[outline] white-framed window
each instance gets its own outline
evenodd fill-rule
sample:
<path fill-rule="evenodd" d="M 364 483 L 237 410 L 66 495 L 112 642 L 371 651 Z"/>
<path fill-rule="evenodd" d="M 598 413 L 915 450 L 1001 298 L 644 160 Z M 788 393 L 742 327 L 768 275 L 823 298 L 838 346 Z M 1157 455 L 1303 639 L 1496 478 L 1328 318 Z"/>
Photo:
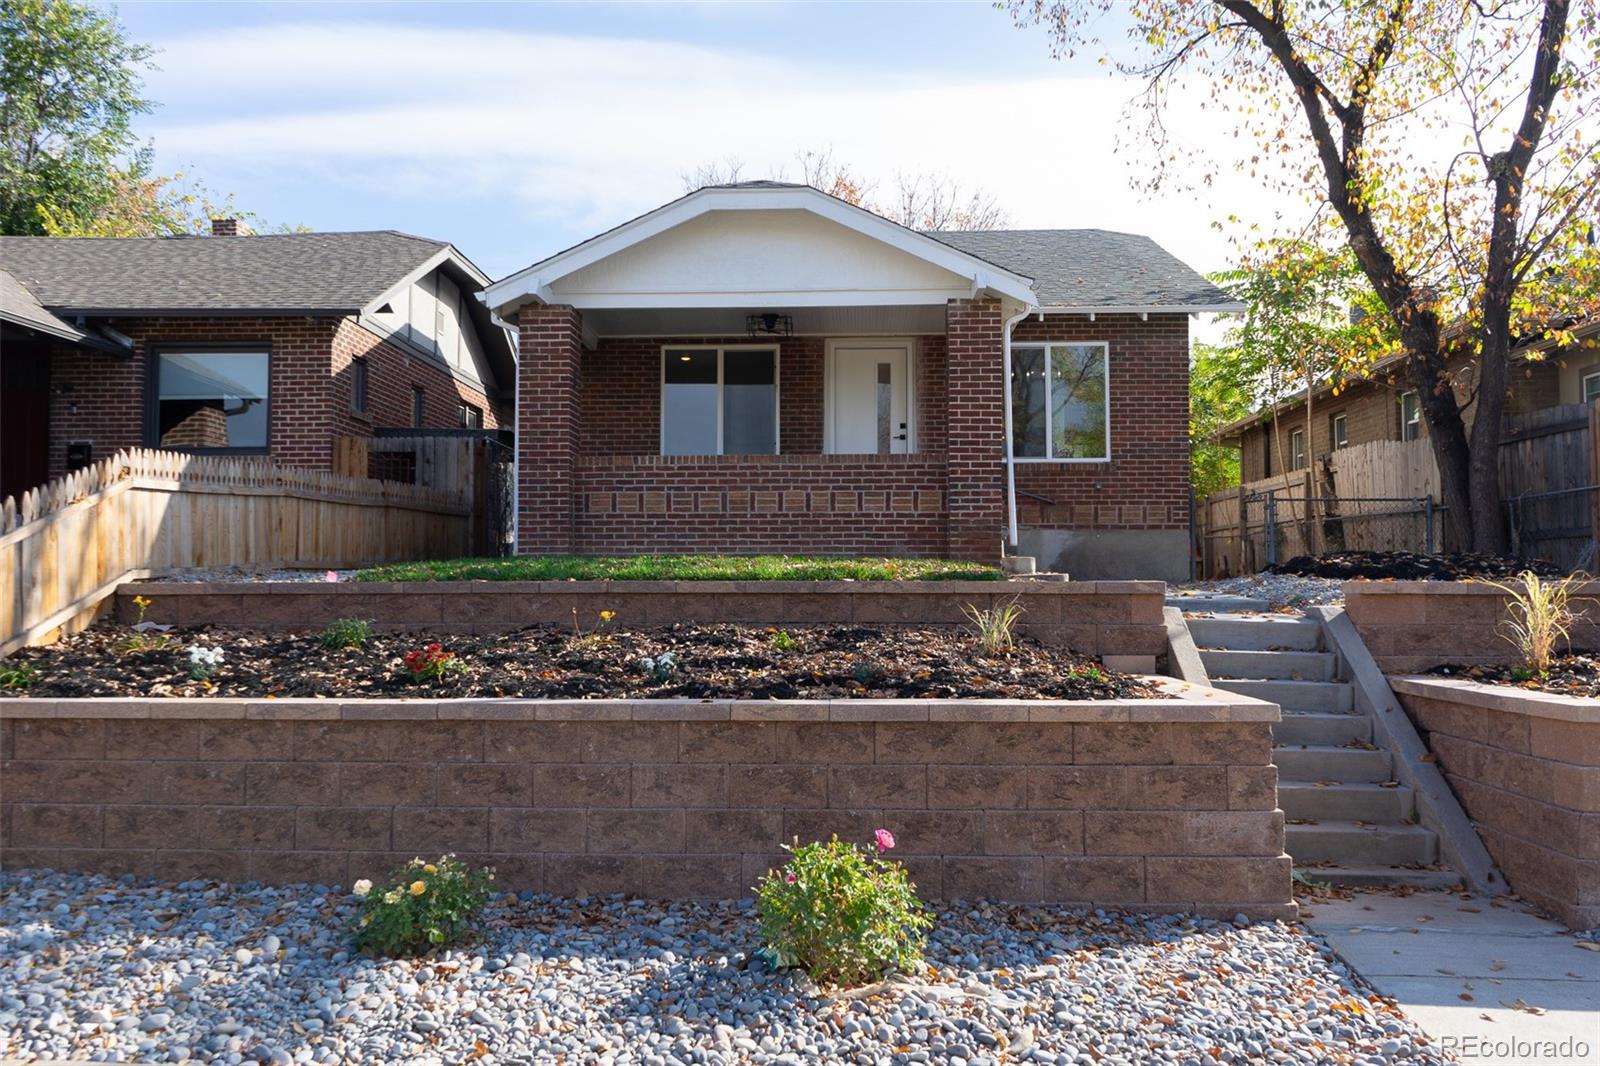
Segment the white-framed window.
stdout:
<path fill-rule="evenodd" d="M 1290 439 L 1290 470 L 1302 470 L 1306 465 L 1306 437 L 1304 429 L 1296 429 L 1291 432 Z"/>
<path fill-rule="evenodd" d="M 1401 440 L 1410 441 L 1419 439 L 1421 431 L 1420 399 L 1415 390 L 1402 393 L 1400 397 L 1400 420 Z"/>
<path fill-rule="evenodd" d="M 778 454 L 778 348 L 765 346 L 670 346 L 662 349 L 660 444 L 662 455 L 707 455 Z"/>
<path fill-rule="evenodd" d="M 1583 402 L 1589 403 L 1600 397 L 1600 370 L 1596 370 L 1584 374 L 1581 380 Z"/>
<path fill-rule="evenodd" d="M 1341 412 L 1333 415 L 1330 420 L 1330 432 L 1331 450 L 1338 450 L 1348 446 L 1348 427 L 1346 414 Z"/>
<path fill-rule="evenodd" d="M 1099 462 L 1109 461 L 1109 355 L 1107 342 L 1050 342 L 1042 344 L 1014 344 L 1012 348 L 1012 382 L 1013 456 L 1020 461 Z"/>

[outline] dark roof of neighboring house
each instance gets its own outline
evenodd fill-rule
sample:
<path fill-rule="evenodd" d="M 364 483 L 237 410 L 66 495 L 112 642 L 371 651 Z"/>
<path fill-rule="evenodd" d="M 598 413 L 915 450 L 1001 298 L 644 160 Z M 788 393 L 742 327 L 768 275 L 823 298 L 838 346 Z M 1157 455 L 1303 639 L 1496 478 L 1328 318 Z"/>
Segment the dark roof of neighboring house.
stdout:
<path fill-rule="evenodd" d="M 959 250 L 1032 279 L 1041 307 L 1161 307 L 1214 309 L 1220 306 L 1240 306 L 1235 299 L 1146 237 L 1098 229 L 1002 230 L 932 231 L 926 234 Z"/>
<path fill-rule="evenodd" d="M 42 306 L 29 289 L 6 270 L 0 268 L 0 319 L 49 335 L 75 341 L 83 338 L 85 333 L 56 316 Z"/>
<path fill-rule="evenodd" d="M 147 314 L 185 312 L 351 313 L 361 310 L 450 245 L 393 231 L 141 238 L 63 238 L 0 235 L 0 264 L 30 291 L 37 304 L 61 314 Z"/>

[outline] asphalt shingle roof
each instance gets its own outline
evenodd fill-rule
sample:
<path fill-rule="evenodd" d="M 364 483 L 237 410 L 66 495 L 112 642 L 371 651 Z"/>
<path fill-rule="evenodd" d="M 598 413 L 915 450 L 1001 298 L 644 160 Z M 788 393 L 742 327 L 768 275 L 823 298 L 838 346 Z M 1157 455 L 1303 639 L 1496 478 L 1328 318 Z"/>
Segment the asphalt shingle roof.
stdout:
<path fill-rule="evenodd" d="M 1091 307 L 1210 306 L 1232 303 L 1234 299 L 1145 236 L 1093 229 L 1064 230 L 1009 230 L 933 231 L 925 234 L 961 251 L 1034 280 L 1034 289 L 1042 306 Z"/>
<path fill-rule="evenodd" d="M 362 308 L 447 246 L 442 242 L 389 231 L 335 233 L 305 233 L 219 237 L 178 237 L 127 239 L 0 236 L 0 266 L 28 288 L 38 304 L 59 313 L 127 313 L 240 311 L 350 313 Z"/>
<path fill-rule="evenodd" d="M 51 313 L 41 305 L 29 290 L 7 271 L 0 269 L 0 320 L 8 321 L 60 337 L 76 340 L 83 336 L 82 332 Z"/>

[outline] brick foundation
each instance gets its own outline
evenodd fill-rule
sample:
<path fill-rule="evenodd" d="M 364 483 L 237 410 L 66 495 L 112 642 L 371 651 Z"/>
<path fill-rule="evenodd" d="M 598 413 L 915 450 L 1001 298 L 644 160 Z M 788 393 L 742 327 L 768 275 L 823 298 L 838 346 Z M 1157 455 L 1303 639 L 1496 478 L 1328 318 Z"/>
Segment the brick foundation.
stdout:
<path fill-rule="evenodd" d="M 1395 693 L 1423 734 L 1446 777 L 1514 891 L 1577 930 L 1600 926 L 1600 704 L 1593 700 L 1561 697 L 1451 679 L 1409 677 L 1390 680 Z"/>
<path fill-rule="evenodd" d="M 879 825 L 896 833 L 897 851 L 925 895 L 1281 917 L 1295 915 L 1271 758 L 1272 705 L 1202 690 L 1184 699 L 1092 703 L 784 702 L 763 703 L 414 701 L 400 703 L 309 701 L 0 701 L 6 789 L 1 825 L 4 864 L 159 876 L 347 883 L 419 854 L 454 852 L 496 865 L 503 885 L 572 895 L 623 892 L 662 897 L 741 897 L 780 856 L 780 842 L 838 835 L 865 842 Z"/>
<path fill-rule="evenodd" d="M 1016 599 L 1023 610 L 1019 632 L 1090 655 L 1120 657 L 1121 668 L 1151 671 L 1167 643 L 1162 610 L 1165 586 L 1159 582 L 1051 582 L 1021 580 L 1008 582 L 964 581 L 924 582 L 664 582 L 551 582 L 272 583 L 143 582 L 124 584 L 117 592 L 117 615 L 128 622 L 135 618 L 134 595 L 149 597 L 148 620 L 185 626 L 209 624 L 272 629 L 319 628 L 339 617 L 362 616 L 381 628 L 446 632 L 499 632 L 534 624 L 570 626 L 574 607 L 586 616 L 602 608 L 616 611 L 618 626 L 665 625 L 674 622 L 732 622 L 756 625 L 861 624 L 970 627 L 963 605 L 985 608 Z"/>
<path fill-rule="evenodd" d="M 1390 582 L 1350 581 L 1343 584 L 1346 611 L 1384 673 L 1410 673 L 1424 671 L 1443 664 L 1515 664 L 1519 653 L 1503 636 L 1508 595 L 1486 584 L 1473 582 Z M 1576 586 L 1569 606 L 1580 620 L 1570 628 L 1571 647 L 1579 650 L 1600 649 L 1600 582 Z"/>

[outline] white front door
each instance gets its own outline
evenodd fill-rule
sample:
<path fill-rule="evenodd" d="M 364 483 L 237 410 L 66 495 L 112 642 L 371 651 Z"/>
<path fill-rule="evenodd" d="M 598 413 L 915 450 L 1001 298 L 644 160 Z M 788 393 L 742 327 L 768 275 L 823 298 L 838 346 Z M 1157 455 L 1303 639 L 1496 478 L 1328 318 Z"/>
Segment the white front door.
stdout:
<path fill-rule="evenodd" d="M 835 454 L 903 454 L 912 450 L 910 367 L 910 343 L 899 341 L 838 341 L 830 345 L 828 355 L 826 408 L 827 452 Z"/>

